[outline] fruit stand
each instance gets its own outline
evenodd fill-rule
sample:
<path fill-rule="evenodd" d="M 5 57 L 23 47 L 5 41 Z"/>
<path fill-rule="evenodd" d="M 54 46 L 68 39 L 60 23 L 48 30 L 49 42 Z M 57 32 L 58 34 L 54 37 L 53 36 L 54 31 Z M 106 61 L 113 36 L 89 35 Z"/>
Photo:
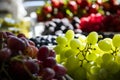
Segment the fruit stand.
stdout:
<path fill-rule="evenodd" d="M 119 80 L 120 78 L 120 32 L 120 3 L 117 2 L 117 0 L 52 0 L 46 1 L 44 5 L 37 8 L 35 13 L 33 13 L 34 16 L 28 21 L 15 20 L 9 16 L 7 16 L 3 19 L 1 17 L 0 24 L 0 80 Z M 32 29 L 32 38 L 29 34 Z M 11 28 L 15 28 L 12 31 Z"/>

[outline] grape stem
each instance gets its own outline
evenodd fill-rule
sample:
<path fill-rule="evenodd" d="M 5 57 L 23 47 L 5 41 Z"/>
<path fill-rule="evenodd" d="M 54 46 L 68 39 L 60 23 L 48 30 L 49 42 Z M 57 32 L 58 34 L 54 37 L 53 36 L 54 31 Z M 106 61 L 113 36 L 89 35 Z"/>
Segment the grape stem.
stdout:
<path fill-rule="evenodd" d="M 86 59 L 86 55 L 89 54 L 91 54 L 90 50 L 96 50 L 93 48 L 91 48 L 91 44 L 86 44 L 85 48 L 82 50 L 81 51 L 79 47 L 78 50 L 79 48 L 79 53 L 75 55 L 77 56 L 75 57 L 78 57 L 80 53 L 81 55 L 81 52 L 84 58 L 83 60 L 78 60 L 81 61 L 81 65 L 80 65 L 82 68 L 83 61 L 86 60 L 88 64 L 90 61 Z"/>
<path fill-rule="evenodd" d="M 5 67 L 5 63 L 3 62 L 2 64 L 0 73 L 4 72 L 8 78 L 8 80 L 12 80 L 12 79 L 9 74 L 6 70 Z"/>
<path fill-rule="evenodd" d="M 114 56 L 116 56 L 118 51 L 120 50 L 116 47 L 115 50 L 111 49 L 112 51 L 111 55 L 112 54 Z"/>
<path fill-rule="evenodd" d="M 32 74 L 24 63 L 23 64 L 24 68 L 27 72 L 31 78 L 33 80 L 37 79 L 32 75 Z"/>

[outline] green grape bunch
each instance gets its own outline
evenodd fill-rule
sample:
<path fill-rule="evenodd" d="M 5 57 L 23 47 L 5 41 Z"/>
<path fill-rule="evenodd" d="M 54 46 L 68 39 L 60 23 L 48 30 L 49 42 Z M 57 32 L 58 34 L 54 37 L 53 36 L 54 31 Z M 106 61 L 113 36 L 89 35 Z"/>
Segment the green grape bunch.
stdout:
<path fill-rule="evenodd" d="M 120 76 L 120 42 L 119 44 L 120 38 L 120 34 L 116 34 L 112 37 L 114 38 L 103 38 L 99 39 L 101 35 L 100 35 L 96 32 L 95 31 L 91 32 L 86 36 L 79 34 L 79 35 L 75 34 L 73 30 L 69 30 L 64 34 L 66 35 L 59 36 L 56 38 L 56 42 L 58 43 L 54 48 L 55 52 L 56 52 L 58 57 L 56 57 L 56 58 L 59 63 L 64 65 L 67 69 L 67 73 L 75 80 L 118 80 L 120 79 L 119 74 Z M 75 36 L 77 35 L 77 37 Z"/>

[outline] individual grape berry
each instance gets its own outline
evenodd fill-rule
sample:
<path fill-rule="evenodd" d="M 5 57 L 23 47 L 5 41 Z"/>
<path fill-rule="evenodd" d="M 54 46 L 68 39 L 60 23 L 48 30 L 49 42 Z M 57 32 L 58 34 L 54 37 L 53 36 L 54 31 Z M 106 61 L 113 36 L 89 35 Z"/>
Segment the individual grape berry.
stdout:
<path fill-rule="evenodd" d="M 43 66 L 46 67 L 48 67 L 53 68 L 56 64 L 57 63 L 55 58 L 53 57 L 47 57 L 43 62 Z"/>
<path fill-rule="evenodd" d="M 49 56 L 49 52 L 50 52 L 48 48 L 48 47 L 43 45 L 43 46 L 40 47 L 38 52 L 37 59 L 41 61 L 43 61 Z"/>
<path fill-rule="evenodd" d="M 120 47 L 120 43 L 118 43 L 120 40 L 120 34 L 115 34 L 113 37 L 112 42 L 115 47 Z"/>
<path fill-rule="evenodd" d="M 42 76 L 42 80 L 50 80 L 54 78 L 55 74 L 54 70 L 51 68 L 44 68 L 42 71 L 42 72 L 40 76 Z"/>
<path fill-rule="evenodd" d="M 8 46 L 10 49 L 20 51 L 18 50 L 23 51 L 24 51 L 26 47 L 26 46 L 25 42 L 21 39 L 14 36 L 12 36 L 8 38 L 7 42 Z"/>
<path fill-rule="evenodd" d="M 92 45 L 96 44 L 98 40 L 98 36 L 97 32 L 93 32 L 95 31 L 92 32 L 91 31 L 87 37 L 87 42 L 88 44 L 92 44 Z"/>
<path fill-rule="evenodd" d="M 10 49 L 8 48 L 2 48 L 0 51 L 0 62 L 1 62 L 5 61 L 9 59 L 11 55 L 12 54 Z"/>
<path fill-rule="evenodd" d="M 49 57 L 54 57 L 55 59 L 56 55 L 56 54 L 54 50 L 50 50 Z"/>
<path fill-rule="evenodd" d="M 53 69 L 54 69 L 54 70 L 56 74 L 56 76 L 65 76 L 67 69 L 63 66 L 60 64 L 56 64 Z"/>

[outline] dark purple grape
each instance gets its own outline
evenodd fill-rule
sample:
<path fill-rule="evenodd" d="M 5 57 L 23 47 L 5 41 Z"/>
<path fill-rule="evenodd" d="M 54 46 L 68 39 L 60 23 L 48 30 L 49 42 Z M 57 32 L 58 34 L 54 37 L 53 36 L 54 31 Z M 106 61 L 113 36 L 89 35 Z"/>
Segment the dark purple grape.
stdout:
<path fill-rule="evenodd" d="M 64 76 L 65 75 L 67 70 L 66 69 L 65 67 L 60 64 L 56 64 L 53 69 L 54 69 L 54 70 L 56 74 L 56 76 Z"/>
<path fill-rule="evenodd" d="M 47 46 L 44 45 L 40 47 L 38 52 L 37 59 L 41 61 L 44 61 L 49 55 L 49 50 Z"/>
<path fill-rule="evenodd" d="M 46 67 L 50 67 L 51 68 L 55 66 L 56 64 L 56 59 L 53 57 L 47 57 L 43 62 L 43 66 Z"/>
<path fill-rule="evenodd" d="M 39 72 L 39 67 L 38 63 L 33 60 L 27 60 L 26 59 L 25 64 L 29 71 L 33 74 L 35 74 Z"/>
<path fill-rule="evenodd" d="M 54 57 L 55 59 L 56 55 L 56 54 L 54 50 L 50 50 L 49 57 Z"/>
<path fill-rule="evenodd" d="M 11 54 L 12 54 L 10 49 L 8 48 L 2 48 L 0 51 L 0 62 L 6 61 L 9 57 L 10 59 Z"/>
<path fill-rule="evenodd" d="M 42 80 L 52 80 L 50 79 L 54 78 L 55 74 L 54 70 L 51 68 L 44 68 L 41 75 L 42 76 Z"/>
<path fill-rule="evenodd" d="M 4 32 L 0 31 L 0 39 L 7 38 L 7 36 L 6 32 Z"/>
<path fill-rule="evenodd" d="M 26 38 L 25 34 L 21 33 L 20 33 L 16 36 L 20 38 L 21 37 L 25 37 Z"/>
<path fill-rule="evenodd" d="M 35 63 L 37 62 L 24 58 L 20 58 L 19 60 L 19 57 L 17 61 L 17 59 L 12 59 L 12 62 L 11 60 L 10 64 L 8 68 L 8 71 L 10 75 L 13 79 L 14 80 L 32 80 L 33 76 L 33 74 L 37 74 L 39 71 L 39 67 L 38 69 L 39 66 Z"/>
<path fill-rule="evenodd" d="M 22 51 L 24 51 L 26 47 L 26 46 L 25 42 L 21 39 L 14 36 L 12 36 L 8 38 L 7 43 L 9 48 L 13 50 Z"/>

